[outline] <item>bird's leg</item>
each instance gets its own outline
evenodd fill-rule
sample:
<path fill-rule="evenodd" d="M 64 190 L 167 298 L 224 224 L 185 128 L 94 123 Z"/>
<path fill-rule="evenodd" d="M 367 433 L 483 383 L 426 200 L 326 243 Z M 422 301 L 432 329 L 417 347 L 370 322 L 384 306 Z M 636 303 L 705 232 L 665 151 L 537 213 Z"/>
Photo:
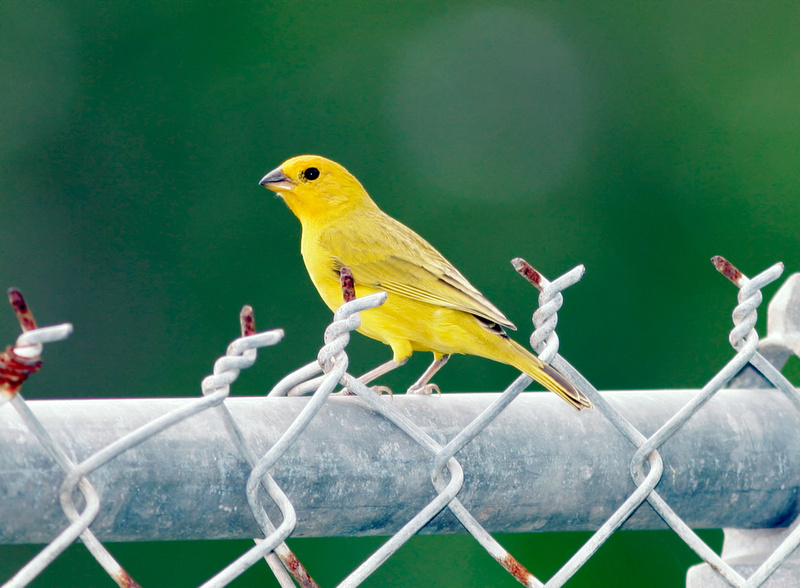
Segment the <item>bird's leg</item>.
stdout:
<path fill-rule="evenodd" d="M 450 357 L 449 353 L 441 355 L 435 354 L 434 360 L 417 381 L 407 390 L 407 394 L 430 394 L 434 391 L 441 394 L 439 387 L 435 384 L 429 383 L 432 378 L 438 371 L 442 367 L 446 364 Z"/>
<path fill-rule="evenodd" d="M 397 363 L 394 359 L 391 360 L 378 366 L 367 372 L 358 378 L 358 381 L 363 384 L 367 384 L 381 376 L 405 364 L 407 359 Z"/>
<path fill-rule="evenodd" d="M 407 362 L 407 358 L 399 362 L 398 362 L 393 359 L 378 366 L 367 372 L 358 378 L 359 382 L 366 385 L 385 374 L 403 365 Z M 385 392 L 392 396 L 392 390 L 386 386 L 374 386 L 370 388 L 380 395 Z M 341 391 L 342 394 L 346 395 L 353 394 L 346 388 Z"/>

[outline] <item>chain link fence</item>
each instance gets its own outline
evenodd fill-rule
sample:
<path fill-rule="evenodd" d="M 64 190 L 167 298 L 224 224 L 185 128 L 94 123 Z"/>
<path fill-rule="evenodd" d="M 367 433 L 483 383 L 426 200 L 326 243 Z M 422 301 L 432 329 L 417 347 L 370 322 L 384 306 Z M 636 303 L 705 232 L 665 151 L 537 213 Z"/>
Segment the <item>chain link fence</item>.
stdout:
<path fill-rule="evenodd" d="M 532 380 L 522 374 L 501 393 L 415 397 L 379 395 L 349 374 L 346 347 L 362 311 L 384 303 L 385 292 L 353 299 L 351 284 L 343 283 L 344 303 L 335 314 L 317 359 L 284 377 L 265 398 L 229 398 L 231 384 L 256 361 L 257 349 L 279 343 L 282 331 L 256 332 L 252 309 L 245 307 L 241 314 L 242 337 L 233 341 L 202 384 L 202 397 L 190 400 L 25 401 L 20 391 L 25 379 L 40 369 L 42 346 L 69 337 L 69 324 L 39 328 L 19 292 L 9 293 L 24 333 L 0 357 L 0 488 L 0 543 L 46 543 L 46 547 L 3 585 L 11 588 L 27 585 L 78 538 L 119 586 L 138 586 L 101 541 L 189 538 L 257 537 L 255 545 L 202 585 L 224 587 L 264 557 L 282 587 L 317 585 L 285 542 L 290 536 L 390 534 L 390 538 L 338 585 L 357 587 L 416 533 L 466 531 L 513 577 L 527 587 L 563 586 L 619 528 L 670 528 L 706 563 L 690 569 L 687 586 L 800 586 L 795 550 L 800 542 L 800 530 L 793 526 L 800 478 L 791 458 L 797 453 L 800 394 L 779 371 L 789 357 L 800 353 L 800 273 L 788 278 L 770 304 L 767 338 L 760 340 L 755 327 L 762 288 L 782 276 L 780 263 L 749 279 L 719 256 L 713 263 L 739 290 L 729 340 L 734 352 L 729 361 L 700 391 L 599 392 L 558 353 L 557 314 L 563 303 L 562 291 L 582 279 L 582 265 L 551 282 L 521 260 L 514 260 L 517 270 L 540 290 L 531 344 L 541 358 L 571 380 L 596 408 L 577 414 L 551 394 L 521 394 Z M 490 532 L 520 532 L 590 529 L 595 533 L 546 583 L 535 577 L 495 540 Z M 723 554 L 716 554 L 691 528 L 726 527 Z M 291 398 L 308 390 L 311 397 Z"/>

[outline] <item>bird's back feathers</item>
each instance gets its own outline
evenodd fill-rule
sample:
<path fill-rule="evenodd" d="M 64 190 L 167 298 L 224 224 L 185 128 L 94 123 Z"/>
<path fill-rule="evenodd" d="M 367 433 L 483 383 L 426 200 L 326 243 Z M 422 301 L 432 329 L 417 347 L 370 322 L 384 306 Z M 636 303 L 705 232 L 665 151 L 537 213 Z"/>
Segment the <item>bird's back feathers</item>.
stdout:
<path fill-rule="evenodd" d="M 354 282 L 378 290 L 397 293 L 412 299 L 465 312 L 510 329 L 516 329 L 513 323 L 483 295 L 450 263 L 431 245 L 411 229 L 376 208 L 360 212 L 355 222 L 359 225 L 359 230 L 353 230 L 351 222 L 328 226 L 319 236 L 319 244 L 330 253 L 340 267 L 347 266 L 352 271 Z"/>

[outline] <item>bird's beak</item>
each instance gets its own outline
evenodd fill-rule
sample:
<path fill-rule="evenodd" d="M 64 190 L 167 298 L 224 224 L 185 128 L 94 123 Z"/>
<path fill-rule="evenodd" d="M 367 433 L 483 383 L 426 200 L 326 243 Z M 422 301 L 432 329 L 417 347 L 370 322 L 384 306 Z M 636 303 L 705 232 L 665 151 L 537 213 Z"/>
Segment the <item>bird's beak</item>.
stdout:
<path fill-rule="evenodd" d="M 282 171 L 280 167 L 273 170 L 263 177 L 258 184 L 274 191 L 285 190 L 291 190 L 294 184 Z"/>

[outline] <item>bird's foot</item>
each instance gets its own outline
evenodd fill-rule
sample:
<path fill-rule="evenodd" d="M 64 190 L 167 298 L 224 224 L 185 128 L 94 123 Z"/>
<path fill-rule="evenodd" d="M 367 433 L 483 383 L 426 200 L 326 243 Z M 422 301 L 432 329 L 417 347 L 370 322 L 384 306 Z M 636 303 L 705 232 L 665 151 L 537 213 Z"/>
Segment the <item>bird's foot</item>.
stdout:
<path fill-rule="evenodd" d="M 387 386 L 378 385 L 370 387 L 371 390 L 380 396 L 385 393 L 392 397 L 393 397 L 393 391 Z"/>
<path fill-rule="evenodd" d="M 441 391 L 438 385 L 433 383 L 429 383 L 422 385 L 413 385 L 407 390 L 406 394 L 419 395 L 431 395 L 435 391 L 439 395 L 441 395 Z"/>

